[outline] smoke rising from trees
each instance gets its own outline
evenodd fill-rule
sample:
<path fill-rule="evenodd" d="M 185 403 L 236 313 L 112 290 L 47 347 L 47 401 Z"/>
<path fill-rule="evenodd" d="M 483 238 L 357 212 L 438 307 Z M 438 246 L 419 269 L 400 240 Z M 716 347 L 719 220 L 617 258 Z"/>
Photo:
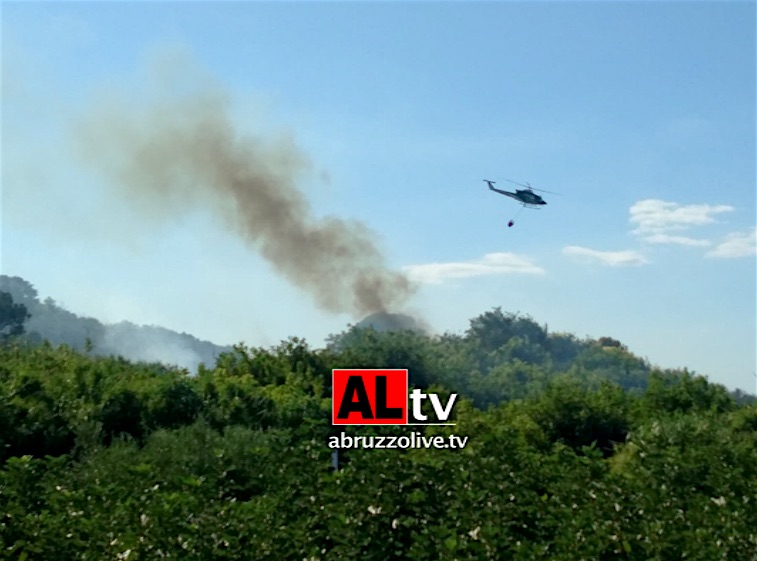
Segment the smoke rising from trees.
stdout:
<path fill-rule="evenodd" d="M 397 310 L 413 291 L 413 285 L 403 273 L 389 269 L 377 245 L 376 235 L 360 222 L 331 217 L 317 218 L 298 183 L 311 171 L 310 161 L 290 135 L 243 135 L 231 119 L 226 93 L 191 65 L 173 62 L 153 67 L 163 91 L 151 103 L 140 106 L 114 98 L 89 110 L 75 126 L 75 141 L 86 163 L 104 176 L 107 187 L 116 187 L 147 219 L 176 220 L 185 212 L 206 209 L 216 214 L 289 281 L 312 296 L 319 307 L 330 312 L 349 313 L 359 318 L 371 313 Z"/>

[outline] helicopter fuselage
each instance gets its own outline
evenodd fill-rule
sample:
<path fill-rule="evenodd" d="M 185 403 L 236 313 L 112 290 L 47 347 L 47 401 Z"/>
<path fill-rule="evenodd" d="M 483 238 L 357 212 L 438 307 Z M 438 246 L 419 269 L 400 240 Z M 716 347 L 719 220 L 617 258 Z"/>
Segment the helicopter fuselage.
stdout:
<path fill-rule="evenodd" d="M 523 204 L 528 205 L 546 205 L 547 203 L 538 195 L 529 190 L 517 190 L 513 193 L 508 191 L 500 191 L 505 195 L 517 200 Z"/>
<path fill-rule="evenodd" d="M 488 185 L 491 190 L 514 199 L 518 201 L 525 206 L 532 208 L 538 208 L 543 205 L 547 204 L 542 198 L 542 197 L 533 192 L 529 185 L 525 185 L 526 189 L 519 189 L 514 192 L 498 189 L 494 187 L 494 181 L 488 180 L 484 180 Z"/>

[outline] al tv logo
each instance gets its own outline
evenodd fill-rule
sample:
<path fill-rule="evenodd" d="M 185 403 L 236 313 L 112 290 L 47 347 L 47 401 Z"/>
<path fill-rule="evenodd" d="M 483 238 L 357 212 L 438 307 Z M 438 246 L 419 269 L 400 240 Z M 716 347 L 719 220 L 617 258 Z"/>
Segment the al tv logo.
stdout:
<path fill-rule="evenodd" d="M 428 394 L 419 389 L 415 389 L 409 394 L 408 369 L 333 369 L 332 374 L 332 425 L 452 425 L 456 423 L 447 423 L 458 394 L 451 394 L 446 404 L 442 405 L 440 397 L 436 394 Z M 422 409 L 423 403 L 428 397 L 438 423 L 429 419 Z"/>

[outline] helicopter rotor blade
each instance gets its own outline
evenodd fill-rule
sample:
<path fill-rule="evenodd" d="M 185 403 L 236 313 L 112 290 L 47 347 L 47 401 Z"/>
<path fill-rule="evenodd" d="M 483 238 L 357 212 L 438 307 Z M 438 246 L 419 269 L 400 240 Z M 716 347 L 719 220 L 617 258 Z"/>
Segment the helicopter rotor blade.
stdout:
<path fill-rule="evenodd" d="M 507 179 L 504 180 L 507 181 L 516 185 L 529 189 L 531 189 L 530 185 L 526 184 L 524 184 Z"/>
<path fill-rule="evenodd" d="M 524 184 L 507 179 L 504 180 L 512 183 L 533 191 L 537 191 L 551 194 L 555 195 L 559 195 L 561 194 L 557 193 L 541 189 L 534 188 L 530 186 L 530 183 L 528 183 Z"/>

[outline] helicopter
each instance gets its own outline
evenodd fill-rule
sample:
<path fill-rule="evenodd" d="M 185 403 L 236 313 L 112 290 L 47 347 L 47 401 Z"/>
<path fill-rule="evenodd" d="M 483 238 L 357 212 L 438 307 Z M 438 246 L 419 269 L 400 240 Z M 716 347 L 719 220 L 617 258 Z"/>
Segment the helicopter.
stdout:
<path fill-rule="evenodd" d="M 498 189 L 494 187 L 495 181 L 485 179 L 484 182 L 486 182 L 491 190 L 514 199 L 523 205 L 524 208 L 538 209 L 542 206 L 547 204 L 542 197 L 533 191 L 539 191 L 547 193 L 552 192 L 532 188 L 529 183 L 523 184 L 508 179 L 504 180 L 509 182 L 524 188 L 525 189 L 517 189 L 513 192 Z M 512 218 L 508 223 L 508 227 L 511 227 L 515 224 Z"/>

